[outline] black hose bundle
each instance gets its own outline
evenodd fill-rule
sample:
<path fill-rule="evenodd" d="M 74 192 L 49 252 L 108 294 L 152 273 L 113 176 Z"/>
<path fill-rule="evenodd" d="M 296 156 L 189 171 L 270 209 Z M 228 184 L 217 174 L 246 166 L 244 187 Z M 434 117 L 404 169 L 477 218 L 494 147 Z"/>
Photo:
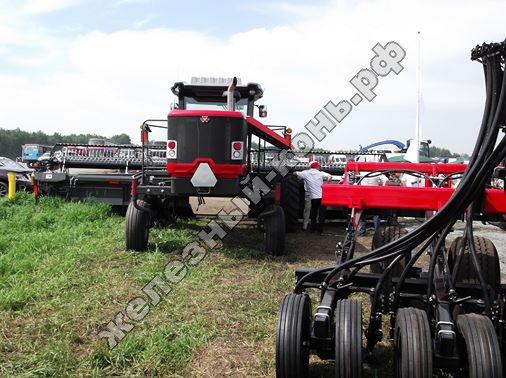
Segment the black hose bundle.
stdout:
<path fill-rule="evenodd" d="M 493 170 L 506 156 L 506 137 L 502 137 L 498 143 L 499 133 L 504 124 L 505 112 L 504 103 L 506 99 L 506 75 L 504 75 L 504 65 L 506 53 L 506 41 L 501 43 L 485 44 L 475 47 L 471 53 L 471 59 L 481 62 L 484 68 L 486 87 L 486 102 L 482 122 L 475 146 L 467 168 L 462 177 L 462 181 L 450 199 L 440 210 L 437 214 L 428 220 L 420 227 L 398 239 L 371 252 L 344 262 L 338 265 L 319 269 L 307 274 L 299 280 L 294 290 L 296 292 L 302 292 L 304 283 L 314 276 L 326 273 L 326 277 L 322 284 L 324 288 L 335 282 L 335 277 L 346 269 L 354 269 L 347 279 L 348 281 L 364 266 L 393 258 L 384 275 L 403 257 L 419 245 L 424 245 L 409 261 L 400 278 L 398 287 L 404 282 L 409 270 L 415 263 L 425 249 L 431 246 L 431 259 L 429 267 L 429 283 L 433 281 L 436 256 L 444 246 L 445 239 L 455 223 L 466 213 L 466 226 L 462 248 L 469 245 L 474 265 L 483 288 L 483 292 L 486 308 L 490 310 L 490 300 L 485 284 L 485 280 L 479 266 L 473 241 L 472 221 L 474 212 L 481 207 L 485 185 Z M 427 289 L 427 297 L 431 296 L 434 288 L 430 283 Z M 399 290 L 396 290 L 396 297 L 394 301 L 398 300 Z M 448 285 L 452 288 L 454 283 L 450 281 Z M 382 284 L 383 280 L 379 280 L 378 287 Z"/>

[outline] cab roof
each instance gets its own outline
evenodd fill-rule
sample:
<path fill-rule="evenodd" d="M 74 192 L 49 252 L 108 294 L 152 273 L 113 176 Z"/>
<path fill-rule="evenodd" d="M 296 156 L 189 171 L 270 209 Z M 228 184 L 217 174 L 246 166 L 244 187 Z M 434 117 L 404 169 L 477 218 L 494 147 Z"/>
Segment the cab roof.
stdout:
<path fill-rule="evenodd" d="M 198 98 L 202 101 L 210 100 L 218 98 L 223 98 L 226 102 L 226 96 L 224 96 L 224 92 L 228 89 L 228 85 L 217 85 L 195 84 L 189 84 L 185 82 L 177 82 L 170 88 L 173 94 L 179 97 L 191 97 Z M 258 83 L 249 83 L 246 85 L 237 85 L 235 89 L 235 98 L 247 98 L 251 101 L 256 101 L 263 97 L 263 89 Z"/>

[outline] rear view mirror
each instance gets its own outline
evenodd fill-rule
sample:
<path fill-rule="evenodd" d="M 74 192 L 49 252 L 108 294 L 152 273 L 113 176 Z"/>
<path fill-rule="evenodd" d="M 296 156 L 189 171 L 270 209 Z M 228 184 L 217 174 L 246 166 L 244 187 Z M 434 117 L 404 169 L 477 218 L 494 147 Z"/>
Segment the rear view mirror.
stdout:
<path fill-rule="evenodd" d="M 258 107 L 259 113 L 259 117 L 262 118 L 268 117 L 267 116 L 267 106 L 263 105 L 259 105 Z"/>

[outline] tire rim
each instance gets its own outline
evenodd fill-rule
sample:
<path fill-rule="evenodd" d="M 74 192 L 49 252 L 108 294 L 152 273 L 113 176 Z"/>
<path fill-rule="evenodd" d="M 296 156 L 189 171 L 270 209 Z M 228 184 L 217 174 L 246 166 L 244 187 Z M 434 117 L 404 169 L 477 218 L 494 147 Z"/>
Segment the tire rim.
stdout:
<path fill-rule="evenodd" d="M 7 188 L 4 184 L 0 183 L 0 197 L 5 196 L 7 193 Z"/>

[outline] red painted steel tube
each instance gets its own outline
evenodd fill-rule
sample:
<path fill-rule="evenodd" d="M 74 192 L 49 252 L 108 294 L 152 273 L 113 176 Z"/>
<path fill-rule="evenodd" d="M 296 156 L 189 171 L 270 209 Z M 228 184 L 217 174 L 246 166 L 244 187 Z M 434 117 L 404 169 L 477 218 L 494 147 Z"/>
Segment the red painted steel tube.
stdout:
<path fill-rule="evenodd" d="M 439 210 L 447 202 L 454 192 L 453 188 L 434 188 L 420 187 L 420 188 L 396 186 L 369 186 L 338 184 L 324 184 L 323 190 L 322 204 L 326 206 L 341 206 L 360 209 L 365 208 L 403 209 L 422 210 Z M 485 190 L 485 197 L 484 210 L 488 213 L 506 213 L 506 196 L 503 190 L 491 189 Z"/>

